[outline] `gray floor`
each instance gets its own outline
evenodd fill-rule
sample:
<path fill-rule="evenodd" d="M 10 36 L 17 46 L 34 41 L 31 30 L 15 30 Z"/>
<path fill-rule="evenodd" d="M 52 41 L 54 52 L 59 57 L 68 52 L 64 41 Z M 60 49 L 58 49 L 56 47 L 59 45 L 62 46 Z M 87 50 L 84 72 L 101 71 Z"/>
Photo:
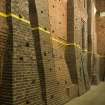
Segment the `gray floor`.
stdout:
<path fill-rule="evenodd" d="M 65 104 L 66 105 L 105 105 L 105 83 L 101 83 L 97 86 L 92 86 L 91 90 L 87 92 L 87 93 L 81 96 L 70 101 L 69 103 Z"/>

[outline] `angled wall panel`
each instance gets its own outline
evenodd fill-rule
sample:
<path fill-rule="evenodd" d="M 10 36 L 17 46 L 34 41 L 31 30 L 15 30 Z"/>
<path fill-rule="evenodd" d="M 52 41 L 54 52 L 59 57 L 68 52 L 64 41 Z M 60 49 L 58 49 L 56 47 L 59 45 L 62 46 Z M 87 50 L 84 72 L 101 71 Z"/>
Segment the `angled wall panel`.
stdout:
<path fill-rule="evenodd" d="M 59 101 L 62 103 L 64 103 L 72 98 L 77 96 L 78 94 L 78 89 L 77 84 L 73 84 L 71 78 L 71 74 L 69 66 L 68 60 L 67 58 L 69 53 L 67 53 L 67 50 L 66 50 L 68 46 L 67 43 L 67 5 L 68 1 L 66 0 L 48 0 L 49 2 L 49 12 L 51 28 L 51 32 L 53 43 L 53 52 L 54 56 L 55 64 L 56 75 L 58 83 L 58 89 L 59 89 L 58 93 L 59 97 Z"/>
<path fill-rule="evenodd" d="M 6 50 L 4 54 L 5 55 L 4 62 L 3 74 L 2 75 L 3 80 L 2 89 L 0 94 L 1 96 L 0 98 L 1 100 L 0 104 L 3 105 L 27 105 L 25 104 L 34 105 L 41 105 L 43 104 L 41 94 L 40 82 L 37 65 L 36 58 L 36 54 L 33 37 L 31 27 L 29 23 L 29 8 L 29 4 L 28 0 L 23 1 L 21 0 L 6 0 L 6 10 L 7 14 L 12 14 L 7 17 L 8 32 L 8 36 L 6 46 Z M 28 21 L 22 21 L 22 19 L 24 20 L 24 19 L 28 20 Z"/>

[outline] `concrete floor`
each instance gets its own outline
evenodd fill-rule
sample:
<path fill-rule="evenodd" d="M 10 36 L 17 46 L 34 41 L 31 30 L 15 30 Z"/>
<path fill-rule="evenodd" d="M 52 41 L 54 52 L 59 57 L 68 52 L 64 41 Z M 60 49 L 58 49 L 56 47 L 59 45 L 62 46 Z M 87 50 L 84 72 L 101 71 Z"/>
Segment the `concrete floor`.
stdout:
<path fill-rule="evenodd" d="M 87 92 L 87 93 L 81 96 L 70 101 L 69 103 L 65 104 L 66 105 L 105 105 L 105 83 L 101 83 L 97 86 L 92 86 L 91 90 Z"/>

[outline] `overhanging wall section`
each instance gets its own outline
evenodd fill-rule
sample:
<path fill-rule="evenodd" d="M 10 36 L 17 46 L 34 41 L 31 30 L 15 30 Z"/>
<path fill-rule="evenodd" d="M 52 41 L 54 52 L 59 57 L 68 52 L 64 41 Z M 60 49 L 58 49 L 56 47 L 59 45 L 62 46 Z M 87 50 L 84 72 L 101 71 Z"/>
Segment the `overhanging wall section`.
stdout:
<path fill-rule="evenodd" d="M 39 40 L 40 52 L 42 59 L 42 63 L 44 75 L 43 75 L 45 79 L 45 90 L 44 90 L 46 97 L 46 104 L 49 105 L 57 105 L 61 103 L 59 103 L 58 88 L 58 82 L 56 77 L 55 64 L 53 54 L 53 52 L 52 39 L 50 31 L 51 32 L 50 26 L 49 13 L 48 0 L 42 0 L 44 1 L 39 0 L 35 0 L 36 7 L 37 11 L 38 25 L 39 26 L 38 30 L 40 31 L 38 31 L 40 42 Z M 40 69 L 39 70 L 40 72 Z"/>

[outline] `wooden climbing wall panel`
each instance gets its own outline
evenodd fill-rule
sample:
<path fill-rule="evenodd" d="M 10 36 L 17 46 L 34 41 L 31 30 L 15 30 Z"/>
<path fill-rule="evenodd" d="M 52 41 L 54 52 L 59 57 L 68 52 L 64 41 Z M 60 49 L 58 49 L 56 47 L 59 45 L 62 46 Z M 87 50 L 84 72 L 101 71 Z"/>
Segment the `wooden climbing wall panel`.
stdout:
<path fill-rule="evenodd" d="M 49 2 L 49 16 L 51 28 L 51 33 L 53 45 L 53 52 L 54 56 L 55 64 L 56 75 L 58 83 L 58 89 L 59 89 L 58 93 L 59 97 L 62 96 L 59 100 L 61 103 L 64 103 L 69 100 L 73 97 L 77 96 L 77 85 L 72 84 L 70 73 L 69 69 L 70 71 L 69 64 L 68 65 L 66 55 L 67 41 L 67 0 L 48 0 Z"/>

